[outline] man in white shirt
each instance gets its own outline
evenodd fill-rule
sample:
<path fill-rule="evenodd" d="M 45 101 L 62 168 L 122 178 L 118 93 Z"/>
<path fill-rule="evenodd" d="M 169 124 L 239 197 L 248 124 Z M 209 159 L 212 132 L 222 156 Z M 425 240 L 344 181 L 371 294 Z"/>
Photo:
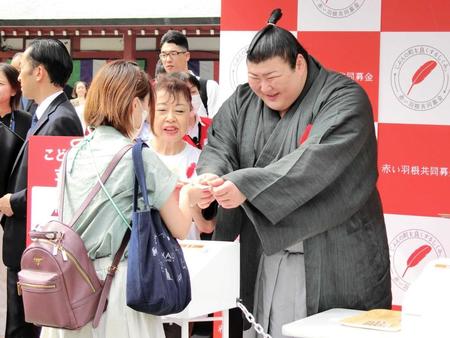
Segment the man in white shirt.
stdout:
<path fill-rule="evenodd" d="M 184 72 L 189 71 L 188 67 L 188 63 L 190 56 L 188 41 L 185 35 L 178 31 L 174 30 L 170 30 L 162 36 L 160 46 L 160 59 L 167 73 L 178 72 Z M 213 80 L 204 80 L 197 76 L 200 82 L 201 87 L 200 90 L 200 95 L 209 118 L 213 118 L 220 107 L 219 104 L 219 84 Z"/>

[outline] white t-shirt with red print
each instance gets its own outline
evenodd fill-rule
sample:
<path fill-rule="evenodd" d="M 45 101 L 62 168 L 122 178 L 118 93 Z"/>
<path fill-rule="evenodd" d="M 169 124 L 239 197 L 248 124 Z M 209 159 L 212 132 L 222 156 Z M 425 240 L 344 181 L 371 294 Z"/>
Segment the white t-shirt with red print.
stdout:
<path fill-rule="evenodd" d="M 162 161 L 173 173 L 177 174 L 181 181 L 187 181 L 192 178 L 196 176 L 195 170 L 201 151 L 197 148 L 191 145 L 184 141 L 185 145 L 184 150 L 177 154 L 173 155 L 165 155 L 157 153 L 159 157 Z"/>
<path fill-rule="evenodd" d="M 158 156 L 165 165 L 174 173 L 178 176 L 179 180 L 184 181 L 188 181 L 192 178 L 196 177 L 196 167 L 201 151 L 197 148 L 185 142 L 185 146 L 184 150 L 177 154 L 173 155 L 166 155 L 160 154 L 155 151 Z M 189 232 L 187 239 L 196 240 L 200 240 L 200 233 L 197 229 L 194 223 L 193 223 Z"/>

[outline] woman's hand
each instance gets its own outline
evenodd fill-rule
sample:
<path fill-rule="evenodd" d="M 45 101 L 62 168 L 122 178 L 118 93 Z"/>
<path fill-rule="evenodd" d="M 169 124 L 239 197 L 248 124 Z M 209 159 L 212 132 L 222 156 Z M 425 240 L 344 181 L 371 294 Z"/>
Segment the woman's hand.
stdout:
<path fill-rule="evenodd" d="M 205 173 L 194 178 L 193 182 L 197 183 L 203 186 L 207 186 L 212 187 L 210 182 L 212 182 L 219 178 L 219 176 L 214 174 L 209 173 Z M 210 188 L 208 193 L 203 193 L 198 204 L 198 206 L 202 209 L 206 209 L 215 199 L 212 193 L 212 189 Z"/>
<path fill-rule="evenodd" d="M 0 212 L 8 217 L 14 216 L 13 215 L 14 213 L 12 209 L 10 201 L 11 195 L 12 194 L 7 194 L 0 198 Z"/>
<path fill-rule="evenodd" d="M 183 185 L 180 191 L 180 194 L 186 194 L 187 198 L 189 202 L 189 207 L 193 207 L 200 203 L 200 202 L 209 200 L 212 196 L 211 191 L 211 187 L 207 185 L 204 185 L 196 183 L 188 183 Z"/>

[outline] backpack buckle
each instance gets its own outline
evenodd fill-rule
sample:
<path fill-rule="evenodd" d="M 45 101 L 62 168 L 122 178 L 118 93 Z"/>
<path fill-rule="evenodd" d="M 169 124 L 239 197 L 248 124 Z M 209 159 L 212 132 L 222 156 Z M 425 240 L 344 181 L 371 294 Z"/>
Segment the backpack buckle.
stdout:
<path fill-rule="evenodd" d="M 112 265 L 108 267 L 108 274 L 114 275 L 117 270 L 117 266 Z"/>

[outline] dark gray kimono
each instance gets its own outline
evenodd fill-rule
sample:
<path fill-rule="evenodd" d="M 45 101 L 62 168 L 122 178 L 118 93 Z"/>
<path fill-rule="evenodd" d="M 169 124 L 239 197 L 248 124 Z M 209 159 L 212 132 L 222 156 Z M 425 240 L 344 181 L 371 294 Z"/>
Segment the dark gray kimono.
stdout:
<path fill-rule="evenodd" d="M 215 238 L 222 240 L 234 240 L 240 233 L 241 251 L 241 296 L 247 306 L 253 305 L 253 294 L 258 264 L 262 249 L 268 256 L 303 240 L 304 245 L 307 307 L 308 315 L 336 307 L 359 309 L 389 308 L 391 304 L 391 288 L 389 254 L 382 208 L 377 189 L 377 156 L 373 117 L 370 102 L 364 90 L 356 83 L 343 75 L 327 71 L 310 56 L 305 87 L 298 99 L 281 120 L 279 113 L 268 108 L 253 92 L 247 84 L 238 87 L 235 92 L 223 105 L 215 117 L 208 136 L 208 143 L 201 154 L 197 169 L 198 173 L 213 173 L 232 181 L 247 198 L 242 207 L 228 210 L 219 208 Z M 310 123 L 312 128 L 306 141 L 299 146 L 299 141 Z"/>

